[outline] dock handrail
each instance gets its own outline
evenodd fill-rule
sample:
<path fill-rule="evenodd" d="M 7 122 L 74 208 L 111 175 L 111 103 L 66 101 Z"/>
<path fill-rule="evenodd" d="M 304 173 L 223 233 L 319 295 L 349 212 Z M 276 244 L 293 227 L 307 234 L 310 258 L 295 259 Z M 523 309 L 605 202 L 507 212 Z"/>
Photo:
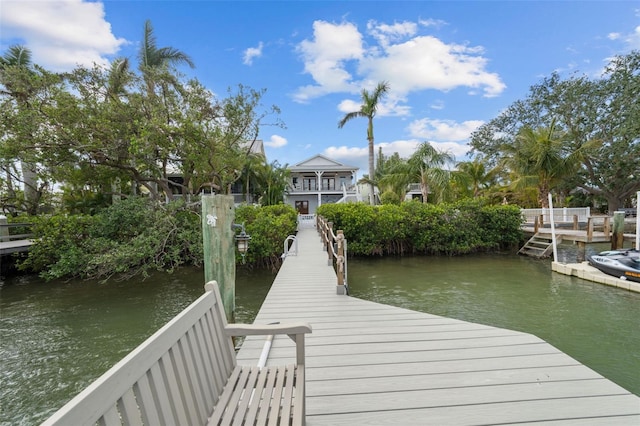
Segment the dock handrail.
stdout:
<path fill-rule="evenodd" d="M 32 223 L 8 223 L 6 217 L 0 215 L 0 241 L 6 241 L 26 239 L 30 239 L 33 235 L 32 233 L 13 234 L 9 233 L 11 228 L 30 228 L 32 225 Z"/>
<path fill-rule="evenodd" d="M 322 217 L 318 215 L 316 227 L 320 235 L 325 250 L 328 254 L 328 266 L 335 266 L 337 278 L 337 294 L 348 295 L 348 283 L 347 279 L 348 275 L 347 260 L 347 241 L 342 230 L 338 230 L 336 234 L 333 231 L 333 223 L 327 221 Z"/>
<path fill-rule="evenodd" d="M 288 256 L 294 255 L 292 256 L 297 256 L 298 252 L 298 243 L 297 239 L 295 235 L 289 235 L 285 240 L 283 246 L 283 253 L 280 257 L 284 259 Z M 291 245 L 293 248 L 293 250 L 289 250 Z M 292 244 L 290 245 L 290 241 L 292 241 Z"/>

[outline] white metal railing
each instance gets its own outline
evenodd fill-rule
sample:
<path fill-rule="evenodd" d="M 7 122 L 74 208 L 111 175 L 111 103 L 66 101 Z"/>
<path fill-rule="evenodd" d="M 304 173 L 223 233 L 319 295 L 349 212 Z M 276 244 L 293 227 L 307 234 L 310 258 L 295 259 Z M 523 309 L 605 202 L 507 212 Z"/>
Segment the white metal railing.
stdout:
<path fill-rule="evenodd" d="M 297 237 L 293 235 L 290 235 L 285 239 L 284 244 L 283 253 L 281 256 L 283 259 L 289 256 L 297 256 L 298 250 L 298 244 Z M 293 247 L 293 250 L 291 250 L 291 247 Z M 289 243 L 292 242 L 292 244 Z"/>
<path fill-rule="evenodd" d="M 300 184 L 294 185 L 290 183 L 289 188 L 290 192 L 308 192 L 329 191 L 333 192 L 341 191 L 344 189 L 338 185 L 325 185 L 317 186 L 319 185 L 304 186 Z M 347 191 L 352 192 L 356 190 L 356 185 L 349 185 L 345 187 Z"/>
<path fill-rule="evenodd" d="M 553 208 L 553 218 L 554 222 L 572 222 L 575 216 L 577 216 L 579 222 L 586 222 L 591 215 L 590 211 L 590 207 L 576 207 L 572 208 L 566 207 L 561 208 Z M 531 223 L 535 222 L 536 218 L 542 216 L 544 223 L 549 223 L 551 219 L 551 212 L 549 208 L 538 208 L 536 209 L 521 209 L 522 215 L 527 223 Z"/>
<path fill-rule="evenodd" d="M 316 226 L 316 215 L 314 214 L 298 214 L 298 218 L 297 221 L 298 225 L 298 229 L 305 229 L 309 228 L 309 229 L 317 227 Z"/>

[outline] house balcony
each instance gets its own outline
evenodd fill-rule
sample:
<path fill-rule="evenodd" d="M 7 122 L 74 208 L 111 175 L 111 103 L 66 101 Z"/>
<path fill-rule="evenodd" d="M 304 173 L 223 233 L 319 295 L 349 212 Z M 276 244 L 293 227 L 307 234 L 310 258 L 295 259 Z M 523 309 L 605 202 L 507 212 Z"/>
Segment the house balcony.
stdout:
<path fill-rule="evenodd" d="M 338 185 L 316 185 L 304 186 L 299 184 L 297 185 L 289 185 L 288 188 L 290 194 L 311 193 L 343 193 L 343 188 Z M 356 185 L 347 185 L 346 188 L 347 193 L 356 193 Z"/>

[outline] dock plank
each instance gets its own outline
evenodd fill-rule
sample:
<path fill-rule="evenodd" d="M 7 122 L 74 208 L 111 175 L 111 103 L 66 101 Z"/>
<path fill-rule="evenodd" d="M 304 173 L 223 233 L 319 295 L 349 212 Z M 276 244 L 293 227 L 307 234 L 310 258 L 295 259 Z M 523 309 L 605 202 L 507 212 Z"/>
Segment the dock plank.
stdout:
<path fill-rule="evenodd" d="M 336 278 L 314 230 L 304 229 L 298 233 L 298 256 L 286 258 L 256 318 L 255 323 L 283 322 L 303 320 L 311 323 L 313 332 L 306 340 L 307 425 L 470 425 L 523 423 L 640 425 L 640 399 L 534 335 L 409 310 L 336 294 Z M 267 365 L 294 361 L 293 341 L 279 335 L 273 341 Z M 238 363 L 256 364 L 264 345 L 264 338 L 247 337 L 238 354 Z"/>

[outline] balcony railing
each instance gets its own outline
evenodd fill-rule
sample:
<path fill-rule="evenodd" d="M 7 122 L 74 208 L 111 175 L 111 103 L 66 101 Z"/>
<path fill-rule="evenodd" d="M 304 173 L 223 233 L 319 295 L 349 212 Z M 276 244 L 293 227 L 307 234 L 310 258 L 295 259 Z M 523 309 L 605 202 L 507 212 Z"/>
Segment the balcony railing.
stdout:
<path fill-rule="evenodd" d="M 341 192 L 342 188 L 338 185 L 310 185 L 312 186 L 297 184 L 299 185 L 289 185 L 290 192 L 316 192 L 321 191 L 325 192 L 332 191 L 337 192 Z M 355 191 L 355 185 L 348 185 L 345 189 L 349 192 Z"/>

